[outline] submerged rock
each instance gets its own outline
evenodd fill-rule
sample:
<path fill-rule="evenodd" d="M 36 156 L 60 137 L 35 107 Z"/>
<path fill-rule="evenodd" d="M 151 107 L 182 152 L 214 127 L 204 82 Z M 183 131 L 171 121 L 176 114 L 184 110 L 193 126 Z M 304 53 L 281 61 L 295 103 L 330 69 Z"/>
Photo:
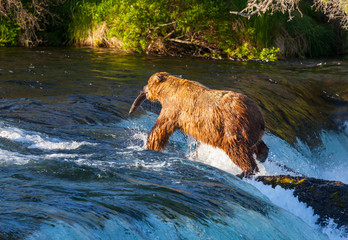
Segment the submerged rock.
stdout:
<path fill-rule="evenodd" d="M 260 181 L 267 185 L 272 185 L 273 188 L 279 186 L 285 189 L 294 189 L 294 196 L 298 197 L 299 201 L 306 203 L 309 206 L 313 208 L 315 214 L 319 216 L 317 223 L 323 226 L 327 225 L 329 218 L 332 218 L 339 228 L 343 226 L 348 226 L 348 185 L 338 181 L 332 181 L 320 179 L 285 175 L 281 175 L 277 176 L 260 176 L 256 178 L 256 181 Z"/>

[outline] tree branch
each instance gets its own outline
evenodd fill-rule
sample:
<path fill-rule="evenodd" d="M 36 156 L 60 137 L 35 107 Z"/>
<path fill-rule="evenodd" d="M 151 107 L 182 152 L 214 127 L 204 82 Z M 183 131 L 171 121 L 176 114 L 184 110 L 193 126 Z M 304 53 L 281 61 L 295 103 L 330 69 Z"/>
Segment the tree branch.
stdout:
<path fill-rule="evenodd" d="M 270 10 L 271 16 L 274 12 L 279 11 L 283 13 L 287 12 L 289 15 L 289 21 L 293 18 L 292 14 L 295 10 L 299 12 L 302 17 L 302 13 L 299 8 L 299 4 L 301 0 L 248 0 L 247 6 L 243 10 L 239 11 L 230 11 L 229 13 L 249 18 L 256 14 L 260 14 Z M 313 0 L 313 8 L 318 11 L 322 11 L 329 19 L 336 19 L 340 20 L 342 28 L 348 30 L 348 0 Z"/>
<path fill-rule="evenodd" d="M 173 21 L 173 22 L 162 24 L 158 26 L 153 28 L 148 28 L 151 30 L 156 30 L 162 27 L 172 25 L 177 23 L 177 21 Z"/>
<path fill-rule="evenodd" d="M 171 38 L 173 39 L 169 39 L 169 41 L 183 44 L 192 45 L 193 45 L 204 48 L 211 50 L 212 49 L 203 42 L 192 41 L 177 39 L 179 38 Z"/>

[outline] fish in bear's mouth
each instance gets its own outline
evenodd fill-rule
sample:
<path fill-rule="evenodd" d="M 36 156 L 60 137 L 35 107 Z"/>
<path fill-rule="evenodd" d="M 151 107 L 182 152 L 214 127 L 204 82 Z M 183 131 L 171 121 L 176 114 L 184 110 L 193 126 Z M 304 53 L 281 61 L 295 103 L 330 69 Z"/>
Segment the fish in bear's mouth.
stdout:
<path fill-rule="evenodd" d="M 130 109 L 129 114 L 133 113 L 142 103 L 142 102 L 146 99 L 148 91 L 148 86 L 146 86 L 148 85 L 144 86 L 143 91 L 140 92 L 140 93 L 133 103 Z"/>

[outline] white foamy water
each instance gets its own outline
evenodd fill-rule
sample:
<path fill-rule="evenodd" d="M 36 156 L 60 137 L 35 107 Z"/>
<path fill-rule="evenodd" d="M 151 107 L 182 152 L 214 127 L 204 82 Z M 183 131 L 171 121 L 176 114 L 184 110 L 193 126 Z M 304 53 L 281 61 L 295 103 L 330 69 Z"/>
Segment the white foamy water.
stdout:
<path fill-rule="evenodd" d="M 282 175 L 286 174 L 294 176 L 301 175 L 329 180 L 341 181 L 348 184 L 348 145 L 347 138 L 343 135 L 336 135 L 325 132 L 321 134 L 323 145 L 312 152 L 307 145 L 299 141 L 297 144 L 298 149 L 293 147 L 285 141 L 270 134 L 265 134 L 263 139 L 270 149 L 266 162 L 262 163 L 257 162 L 260 172 L 256 175 Z M 196 148 L 189 151 L 187 155 L 188 159 L 195 161 L 199 161 L 218 168 L 233 174 L 237 174 L 241 172 L 240 168 L 236 166 L 222 150 L 210 146 L 202 143 L 197 143 Z M 193 144 L 189 140 L 188 145 Z"/>
<path fill-rule="evenodd" d="M 38 158 L 37 156 L 31 155 L 26 155 L 15 152 L 8 151 L 6 150 L 0 149 L 0 165 L 22 165 L 27 163 L 31 160 L 37 160 Z"/>
<path fill-rule="evenodd" d="M 73 141 L 61 142 L 61 141 L 57 139 L 48 140 L 42 139 L 40 136 L 36 139 L 34 139 L 34 144 L 30 145 L 29 148 L 34 148 L 52 150 L 73 150 L 78 148 L 82 146 L 83 145 L 92 145 L 94 144 L 85 141 L 79 142 Z"/>
<path fill-rule="evenodd" d="M 314 214 L 314 210 L 310 207 L 307 207 L 305 203 L 299 201 L 298 198 L 293 195 L 294 190 L 287 190 L 277 186 L 274 188 L 268 185 L 265 185 L 261 182 L 256 181 L 251 179 L 244 180 L 256 187 L 259 191 L 269 198 L 271 202 L 280 207 L 286 210 L 299 217 L 306 223 L 314 229 L 320 232 L 324 233 L 328 235 L 330 239 L 335 240 L 339 240 L 348 239 L 348 233 L 344 232 L 348 229 L 343 228 L 337 229 L 337 225 L 333 221 L 333 219 L 330 219 L 328 224 L 326 227 L 322 227 L 316 224 L 316 222 L 319 216 Z"/>
<path fill-rule="evenodd" d="M 240 168 L 234 164 L 223 150 L 201 143 L 197 143 L 196 148 L 188 152 L 187 157 L 189 159 L 193 161 L 199 161 L 212 166 L 218 168 L 235 175 L 240 173 L 242 172 Z"/>
<path fill-rule="evenodd" d="M 84 145 L 93 145 L 95 144 L 84 141 L 80 142 L 74 141 L 65 141 L 60 139 L 54 138 L 49 137 L 35 132 L 22 130 L 14 127 L 7 127 L 0 123 L 0 137 L 5 138 L 12 141 L 24 143 L 28 145 L 27 148 L 33 148 L 45 150 L 73 150 L 78 148 Z"/>
<path fill-rule="evenodd" d="M 75 158 L 81 156 L 78 154 L 74 154 L 58 153 L 54 153 L 52 154 L 48 154 L 44 155 L 44 157 L 49 159 L 56 158 L 63 158 L 68 159 Z"/>
<path fill-rule="evenodd" d="M 322 132 L 321 137 L 323 144 L 312 150 L 304 143 L 298 140 L 296 149 L 285 141 L 270 134 L 264 135 L 264 140 L 270 149 L 270 152 L 267 161 L 263 164 L 268 174 L 276 175 L 281 174 L 285 174 L 296 175 L 296 173 L 302 174 L 308 177 L 312 177 L 329 180 L 341 181 L 347 184 L 348 182 L 348 138 L 343 134 L 338 134 L 330 132 Z M 293 171 L 285 169 L 278 169 L 282 165 L 292 169 Z"/>
<path fill-rule="evenodd" d="M 282 166 L 287 166 L 287 163 L 291 161 L 291 159 L 303 159 L 303 156 L 295 149 L 290 146 L 287 142 L 280 139 L 269 134 L 265 135 L 264 140 L 270 149 L 269 153 L 268 158 L 265 163 L 261 163 L 257 162 L 259 169 L 259 173 L 256 175 L 276 175 L 285 174 L 296 175 L 296 171 L 290 171 Z M 199 161 L 223 170 L 227 172 L 231 173 L 235 175 L 241 173 L 241 169 L 232 162 L 225 152 L 218 148 L 215 148 L 209 145 L 202 143 L 198 142 L 195 148 L 189 150 L 187 155 L 188 159 L 195 161 Z M 191 139 L 188 143 L 190 146 L 194 140 Z M 307 165 L 303 164 L 303 168 L 307 167 Z"/>

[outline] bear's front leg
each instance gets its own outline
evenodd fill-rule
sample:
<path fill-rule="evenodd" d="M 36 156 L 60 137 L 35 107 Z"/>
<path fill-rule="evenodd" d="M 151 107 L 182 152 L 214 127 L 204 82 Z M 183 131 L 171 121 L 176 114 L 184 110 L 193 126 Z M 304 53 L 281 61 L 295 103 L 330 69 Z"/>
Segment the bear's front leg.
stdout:
<path fill-rule="evenodd" d="M 148 150 L 161 151 L 163 148 L 168 142 L 169 138 L 174 131 L 178 129 L 175 122 L 172 120 L 160 116 L 157 120 L 148 137 L 147 142 L 147 148 Z"/>

